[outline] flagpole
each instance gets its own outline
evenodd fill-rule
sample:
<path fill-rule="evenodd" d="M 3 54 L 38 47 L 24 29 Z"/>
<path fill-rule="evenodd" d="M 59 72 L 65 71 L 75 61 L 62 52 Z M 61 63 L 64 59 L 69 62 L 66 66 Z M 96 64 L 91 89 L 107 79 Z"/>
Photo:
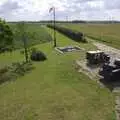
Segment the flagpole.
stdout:
<path fill-rule="evenodd" d="M 56 32 L 55 28 L 56 24 L 55 17 L 56 13 L 55 15 L 55 6 L 53 10 L 54 22 L 54 47 L 56 47 Z"/>

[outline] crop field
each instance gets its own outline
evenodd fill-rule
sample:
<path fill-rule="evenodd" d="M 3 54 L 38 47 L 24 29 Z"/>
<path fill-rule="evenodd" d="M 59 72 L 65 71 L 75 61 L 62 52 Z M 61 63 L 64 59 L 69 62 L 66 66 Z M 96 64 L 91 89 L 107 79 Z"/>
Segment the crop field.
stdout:
<path fill-rule="evenodd" d="M 91 42 L 85 43 L 79 43 L 74 41 L 58 32 L 56 32 L 57 42 L 57 46 L 61 47 L 71 45 L 76 45 L 80 47 L 85 49 L 84 51 L 74 52 L 63 54 L 58 53 L 53 47 L 53 41 L 49 41 L 49 38 L 51 38 L 53 32 L 51 29 L 43 27 L 37 24 L 28 25 L 30 33 L 36 32 L 37 36 L 36 40 L 40 41 L 35 43 L 34 47 L 44 52 L 47 57 L 47 60 L 43 62 L 33 62 L 35 69 L 26 75 L 18 78 L 18 79 L 13 81 L 9 81 L 0 85 L 0 120 L 115 120 L 114 97 L 112 93 L 106 88 L 101 88 L 95 80 L 92 80 L 87 76 L 81 72 L 78 72 L 78 69 L 75 63 L 76 60 L 85 60 L 85 55 L 86 51 L 91 50 L 96 50 L 96 48 Z M 6 65 L 15 62 L 23 61 L 25 56 L 20 54 L 20 49 L 14 51 L 10 54 L 11 53 L 0 54 L 0 66 L 4 64 Z M 48 41 L 42 43 L 44 44 L 39 44 L 41 40 Z M 12 29 L 16 29 L 14 25 L 11 25 Z"/>
<path fill-rule="evenodd" d="M 87 36 L 95 40 L 98 40 L 100 42 L 104 42 L 104 43 L 116 48 L 120 49 L 120 31 L 119 33 L 120 28 L 120 24 L 66 24 L 62 25 L 64 26 L 71 29 L 82 32 Z"/>

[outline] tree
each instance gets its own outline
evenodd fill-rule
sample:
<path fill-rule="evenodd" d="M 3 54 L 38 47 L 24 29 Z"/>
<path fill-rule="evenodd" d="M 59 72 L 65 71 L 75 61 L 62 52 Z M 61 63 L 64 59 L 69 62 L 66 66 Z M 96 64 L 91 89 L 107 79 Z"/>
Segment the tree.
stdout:
<path fill-rule="evenodd" d="M 27 42 L 28 36 L 26 31 L 26 27 L 24 22 L 21 22 L 17 24 L 17 32 L 19 33 L 20 37 L 23 42 L 25 54 L 26 63 L 27 62 L 29 61 L 28 50 L 28 46 Z"/>
<path fill-rule="evenodd" d="M 0 19 L 0 53 L 2 49 L 7 48 L 12 48 L 12 47 L 13 43 L 12 45 L 13 41 L 13 33 L 9 26 L 5 21 L 5 20 Z"/>

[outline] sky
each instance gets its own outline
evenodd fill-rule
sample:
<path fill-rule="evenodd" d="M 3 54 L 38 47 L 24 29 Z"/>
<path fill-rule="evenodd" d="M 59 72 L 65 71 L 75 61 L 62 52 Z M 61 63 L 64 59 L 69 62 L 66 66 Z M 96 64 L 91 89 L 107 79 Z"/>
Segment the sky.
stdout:
<path fill-rule="evenodd" d="M 0 0 L 0 18 L 2 18 L 8 21 L 34 21 L 45 20 L 49 20 L 53 19 L 53 15 L 51 11 L 51 13 L 49 13 L 49 9 L 54 6 L 56 9 L 56 19 L 59 20 L 119 20 L 120 22 L 120 0 Z"/>

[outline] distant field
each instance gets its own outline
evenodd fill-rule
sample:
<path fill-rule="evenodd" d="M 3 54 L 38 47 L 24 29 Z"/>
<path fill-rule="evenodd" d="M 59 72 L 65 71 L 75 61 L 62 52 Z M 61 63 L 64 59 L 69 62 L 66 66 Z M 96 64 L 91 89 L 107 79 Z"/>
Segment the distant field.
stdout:
<path fill-rule="evenodd" d="M 64 24 L 65 27 L 70 28 L 74 30 L 84 32 L 84 34 L 94 39 L 98 40 L 114 47 L 120 49 L 120 31 L 119 33 L 120 29 L 120 24 Z"/>
<path fill-rule="evenodd" d="M 28 44 L 29 46 L 36 45 L 42 43 L 48 42 L 52 40 L 52 38 L 50 34 L 47 34 L 49 33 L 45 30 L 44 26 L 43 26 L 40 24 L 34 24 L 30 23 L 32 24 L 25 24 L 25 28 L 27 29 L 25 29 L 27 33 L 28 37 Z M 19 33 L 14 32 L 18 29 L 18 28 L 16 24 L 14 23 L 15 24 L 10 24 L 10 26 L 14 33 L 14 43 L 16 48 L 21 48 L 23 45 L 23 43 L 21 39 L 20 40 L 20 36 Z"/>

